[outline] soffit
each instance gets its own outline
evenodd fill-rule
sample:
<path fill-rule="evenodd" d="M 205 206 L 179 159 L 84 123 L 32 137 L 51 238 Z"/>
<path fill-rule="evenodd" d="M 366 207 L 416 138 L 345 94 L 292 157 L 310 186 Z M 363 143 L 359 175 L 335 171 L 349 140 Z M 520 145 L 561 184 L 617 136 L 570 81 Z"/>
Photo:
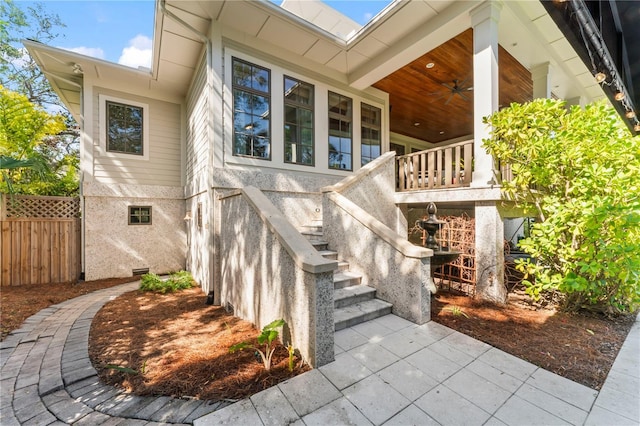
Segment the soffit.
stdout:
<path fill-rule="evenodd" d="M 221 0 L 204 2 L 190 1 L 170 1 L 166 7 L 185 20 L 189 19 L 204 33 L 205 23 L 214 21 L 223 28 L 227 27 L 247 36 L 242 42 L 248 42 L 253 38 L 274 45 L 274 51 L 284 49 L 342 74 L 354 87 L 362 89 L 371 86 L 383 88 L 382 82 L 404 67 L 412 68 L 408 64 L 441 46 L 440 61 L 450 63 L 448 74 L 443 73 L 433 88 L 428 81 L 409 83 L 399 79 L 393 87 L 409 87 L 422 97 L 420 101 L 412 104 L 415 111 L 425 104 L 424 95 L 443 89 L 442 83 L 452 84 L 454 79 L 461 81 L 472 73 L 468 39 L 461 47 L 455 36 L 470 28 L 469 11 L 479 3 L 475 1 L 425 1 L 419 0 L 394 2 L 346 42 L 268 1 L 241 1 Z M 590 101 L 602 96 L 601 90 L 581 76 L 588 71 L 575 60 L 576 54 L 539 2 L 504 2 L 499 24 L 499 42 L 505 54 L 500 53 L 510 65 L 505 65 L 515 76 L 501 73 L 500 103 L 507 104 L 511 95 L 513 100 L 524 101 L 530 94 L 531 83 L 517 85 L 528 78 L 524 71 L 546 62 L 550 64 L 552 89 L 555 95 L 565 98 L 580 97 Z M 203 45 L 184 29 L 171 24 L 164 24 L 163 38 L 183 37 L 175 42 L 184 45 L 194 44 L 182 53 L 169 41 L 161 46 L 172 54 L 160 55 L 159 77 L 176 81 L 196 66 L 198 46 L 201 50 Z M 459 129 L 456 133 L 445 130 L 445 138 L 439 135 L 441 129 L 433 128 L 428 134 L 411 132 L 407 128 L 403 132 L 433 142 L 445 140 L 470 128 L 471 113 L 466 105 L 457 105 L 452 99 L 442 115 L 450 118 L 447 129 Z M 171 58 L 177 52 L 186 56 L 179 61 L 180 68 Z M 395 119 L 391 118 L 391 131 L 397 131 Z M 466 119 L 462 125 L 458 117 Z"/>

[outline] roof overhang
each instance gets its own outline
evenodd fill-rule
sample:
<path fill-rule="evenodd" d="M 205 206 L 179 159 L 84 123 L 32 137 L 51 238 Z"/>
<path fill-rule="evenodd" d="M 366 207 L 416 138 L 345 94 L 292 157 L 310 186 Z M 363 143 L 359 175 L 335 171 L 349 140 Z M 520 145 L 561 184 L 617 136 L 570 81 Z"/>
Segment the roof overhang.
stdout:
<path fill-rule="evenodd" d="M 633 134 L 640 134 L 640 119 L 638 118 L 640 102 L 640 29 L 640 8 L 636 1 L 592 0 L 574 0 L 570 1 L 544 1 L 543 5 L 588 69 L 593 79 L 599 72 L 605 80 L 600 83 L 605 94 Z M 621 92 L 624 96 L 620 100 Z"/>
<path fill-rule="evenodd" d="M 180 103 L 184 98 L 189 81 L 159 80 L 149 69 L 143 68 L 138 69 L 87 56 L 70 51 L 45 45 L 41 43 L 24 39 L 23 44 L 39 67 L 47 77 L 52 87 L 77 121 L 81 122 L 83 113 L 82 102 L 83 87 L 89 82 L 94 86 L 100 86 L 141 96 L 146 96 Z"/>

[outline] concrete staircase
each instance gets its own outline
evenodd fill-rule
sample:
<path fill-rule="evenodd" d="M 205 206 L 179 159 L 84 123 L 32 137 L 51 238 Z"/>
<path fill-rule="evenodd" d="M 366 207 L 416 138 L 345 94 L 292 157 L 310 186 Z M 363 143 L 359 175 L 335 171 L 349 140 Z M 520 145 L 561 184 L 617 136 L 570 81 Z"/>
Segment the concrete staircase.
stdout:
<path fill-rule="evenodd" d="M 334 322 L 336 331 L 385 315 L 391 313 L 392 304 L 375 298 L 376 289 L 362 284 L 362 275 L 349 271 L 349 263 L 338 260 L 338 252 L 328 249 L 328 242 L 323 239 L 322 223 L 305 226 L 301 232 L 319 252 L 323 257 L 339 261 L 339 267 L 334 273 Z"/>

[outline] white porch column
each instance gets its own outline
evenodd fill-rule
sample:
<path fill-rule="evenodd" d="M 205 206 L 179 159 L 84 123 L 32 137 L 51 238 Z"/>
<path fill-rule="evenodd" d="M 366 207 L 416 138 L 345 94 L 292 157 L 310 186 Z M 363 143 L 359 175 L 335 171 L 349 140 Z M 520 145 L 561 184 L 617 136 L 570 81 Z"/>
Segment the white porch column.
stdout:
<path fill-rule="evenodd" d="M 504 284 L 504 227 L 502 219 L 495 202 L 475 202 L 475 226 L 476 240 L 475 244 L 476 292 L 479 298 L 496 303 L 505 303 L 507 299 L 507 290 Z"/>
<path fill-rule="evenodd" d="M 550 68 L 549 62 L 546 62 L 533 67 L 530 71 L 531 72 L 533 87 L 533 99 L 543 98 L 547 99 L 551 98 Z"/>
<path fill-rule="evenodd" d="M 490 186 L 489 182 L 493 180 L 493 159 L 482 146 L 482 138 L 489 138 L 489 129 L 482 121 L 483 117 L 488 116 L 499 109 L 499 99 L 498 84 L 499 80 L 498 67 L 498 26 L 501 4 L 491 1 L 487 1 L 470 12 L 473 29 L 473 45 L 474 53 L 473 60 L 474 82 L 474 169 L 471 187 L 483 187 Z"/>
<path fill-rule="evenodd" d="M 498 24 L 501 7 L 499 2 L 487 1 L 470 12 L 474 33 L 474 55 L 473 59 L 474 79 L 474 172 L 471 186 L 480 188 L 490 186 L 495 183 L 493 159 L 482 146 L 482 139 L 490 137 L 490 129 L 481 121 L 499 109 Z M 475 224 L 476 240 L 475 244 L 476 268 L 476 293 L 479 298 L 499 303 L 506 303 L 507 293 L 504 284 L 504 227 L 496 202 L 475 202 Z"/>

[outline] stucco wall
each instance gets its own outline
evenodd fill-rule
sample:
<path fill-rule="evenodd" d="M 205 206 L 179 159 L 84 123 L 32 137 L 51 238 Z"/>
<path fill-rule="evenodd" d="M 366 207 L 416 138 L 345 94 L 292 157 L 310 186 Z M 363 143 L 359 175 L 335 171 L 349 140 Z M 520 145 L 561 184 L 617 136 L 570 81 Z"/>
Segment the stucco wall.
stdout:
<path fill-rule="evenodd" d="M 232 305 L 235 315 L 251 322 L 259 329 L 274 320 L 282 318 L 287 322 L 284 339 L 289 339 L 311 365 L 318 366 L 333 361 L 333 272 L 313 274 L 305 271 L 296 265 L 287 251 L 266 224 L 242 196 L 225 197 L 221 202 L 222 227 L 220 233 L 221 265 L 221 301 L 223 306 Z"/>
<path fill-rule="evenodd" d="M 185 214 L 182 187 L 127 185 L 107 185 L 95 182 L 89 183 L 83 184 L 85 229 L 85 279 L 90 280 L 112 277 L 132 276 L 132 269 L 147 268 L 156 274 L 185 269 L 186 237 L 183 218 Z M 128 206 L 152 206 L 152 225 L 128 225 Z"/>
<path fill-rule="evenodd" d="M 345 186 L 343 190 L 338 190 L 342 195 L 362 208 L 388 227 L 401 234 L 407 230 L 407 220 L 400 212 L 394 201 L 395 187 L 395 156 L 391 153 L 387 153 L 370 163 L 357 173 Z"/>
<path fill-rule="evenodd" d="M 213 174 L 214 180 L 214 188 L 221 193 L 233 189 L 242 188 L 248 186 L 253 186 L 261 190 L 295 227 L 299 228 L 306 225 L 311 225 L 313 221 L 322 219 L 322 198 L 320 190 L 323 186 L 335 184 L 339 179 L 338 177 L 319 175 L 273 171 L 237 169 L 215 169 Z"/>
<path fill-rule="evenodd" d="M 374 232 L 371 225 L 376 221 L 372 216 L 364 217 L 365 212 L 348 212 L 342 207 L 335 204 L 326 194 L 323 201 L 324 237 L 329 243 L 329 247 L 338 252 L 340 258 L 349 262 L 350 270 L 362 275 L 362 283 L 376 289 L 376 297 L 393 304 L 392 313 L 416 323 L 421 324 L 430 320 L 430 293 L 435 289 L 430 274 L 430 257 L 406 257 L 398 248 L 384 240 L 379 233 Z M 402 239 L 405 244 L 409 244 L 405 235 L 397 235 L 398 239 Z M 415 247 L 416 252 L 427 249 Z M 388 229 L 389 235 L 393 231 Z"/>

